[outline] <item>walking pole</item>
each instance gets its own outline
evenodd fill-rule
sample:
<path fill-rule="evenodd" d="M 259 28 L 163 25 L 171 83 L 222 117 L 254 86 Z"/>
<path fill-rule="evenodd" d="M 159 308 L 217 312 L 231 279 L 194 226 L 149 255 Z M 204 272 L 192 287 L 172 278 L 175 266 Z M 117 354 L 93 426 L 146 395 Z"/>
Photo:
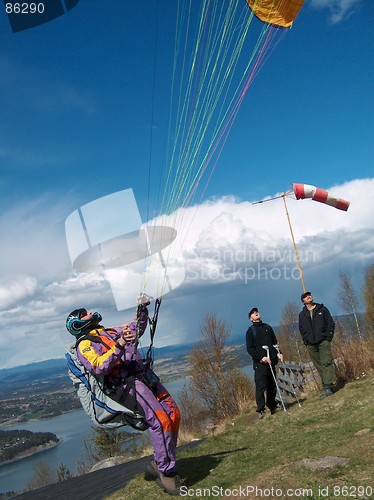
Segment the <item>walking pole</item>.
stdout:
<path fill-rule="evenodd" d="M 292 382 L 291 380 L 291 383 L 290 381 L 293 393 L 293 394 L 295 398 L 296 399 L 299 406 L 301 409 L 301 405 L 296 393 L 294 386 Z M 272 346 L 278 351 L 276 352 L 280 355 L 281 355 L 280 351 L 279 346 L 278 344 Z M 285 370 L 285 365 L 282 359 L 281 361 L 284 368 Z"/>
<path fill-rule="evenodd" d="M 266 345 L 261 347 L 267 351 L 267 358 L 268 358 L 270 362 L 269 364 L 272 375 L 274 380 L 279 397 L 283 407 L 283 409 L 285 412 L 287 411 L 285 407 L 281 393 L 275 376 L 272 366 L 269 354 L 269 347 Z"/>

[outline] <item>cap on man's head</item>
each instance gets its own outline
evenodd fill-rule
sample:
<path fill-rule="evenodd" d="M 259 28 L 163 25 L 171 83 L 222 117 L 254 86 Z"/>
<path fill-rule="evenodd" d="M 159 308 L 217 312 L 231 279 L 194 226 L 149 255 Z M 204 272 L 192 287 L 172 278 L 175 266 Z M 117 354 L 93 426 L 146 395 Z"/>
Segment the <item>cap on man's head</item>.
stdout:
<path fill-rule="evenodd" d="M 254 312 L 258 312 L 258 308 L 257 307 L 253 307 L 249 312 L 248 317 L 249 315 L 249 319 L 251 316 Z"/>
<path fill-rule="evenodd" d="M 311 292 L 306 292 L 302 294 L 301 296 L 301 300 L 303 303 L 303 301 L 307 296 L 311 296 L 312 295 Z"/>

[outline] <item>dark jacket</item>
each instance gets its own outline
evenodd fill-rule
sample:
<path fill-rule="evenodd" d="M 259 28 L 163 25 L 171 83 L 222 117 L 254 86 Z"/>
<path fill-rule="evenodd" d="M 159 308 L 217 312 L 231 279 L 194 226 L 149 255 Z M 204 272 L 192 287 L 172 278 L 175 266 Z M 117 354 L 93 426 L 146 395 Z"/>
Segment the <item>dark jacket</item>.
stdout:
<path fill-rule="evenodd" d="M 334 321 L 328 309 L 322 304 L 317 304 L 313 311 L 312 319 L 309 311 L 305 305 L 299 315 L 299 329 L 305 345 L 312 345 L 318 344 L 324 340 L 332 341 L 335 325 Z"/>
<path fill-rule="evenodd" d="M 274 365 L 278 363 L 277 350 L 273 346 L 277 344 L 277 339 L 271 326 L 261 321 L 255 323 L 250 327 L 248 329 L 246 333 L 246 346 L 248 354 L 251 356 L 254 362 L 260 362 L 263 357 L 267 356 L 267 351 L 261 347 L 265 345 L 269 346 L 269 355 L 271 360 Z"/>

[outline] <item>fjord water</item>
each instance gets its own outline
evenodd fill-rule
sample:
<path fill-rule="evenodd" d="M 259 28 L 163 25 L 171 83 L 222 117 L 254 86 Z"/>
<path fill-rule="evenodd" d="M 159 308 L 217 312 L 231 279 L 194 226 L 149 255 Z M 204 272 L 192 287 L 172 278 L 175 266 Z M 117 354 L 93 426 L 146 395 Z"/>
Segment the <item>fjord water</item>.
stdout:
<path fill-rule="evenodd" d="M 2 428 L 1 430 L 24 429 L 36 432 L 51 432 L 57 435 L 61 442 L 55 447 L 25 458 L 0 466 L 0 493 L 11 491 L 23 492 L 34 475 L 36 466 L 41 462 L 48 464 L 52 471 L 56 472 L 62 463 L 74 474 L 77 470 L 80 462 L 84 461 L 85 453 L 84 441 L 92 437 L 94 433 L 91 421 L 83 410 L 77 410 L 49 419 L 39 420 Z M 183 378 L 165 384 L 178 403 L 178 394 L 188 382 L 189 378 Z M 241 369 L 249 376 L 253 375 L 252 364 Z M 123 431 L 132 432 L 130 428 L 124 426 Z"/>
<path fill-rule="evenodd" d="M 62 463 L 74 474 L 77 470 L 79 464 L 85 456 L 85 448 L 84 441 L 94 436 L 94 432 L 91 421 L 83 410 L 77 410 L 49 419 L 39 420 L 2 428 L 2 430 L 23 429 L 29 430 L 35 432 L 51 432 L 57 435 L 61 441 L 57 446 L 28 457 L 6 464 L 0 466 L 0 493 L 11 491 L 24 491 L 34 474 L 36 466 L 41 462 L 46 463 L 54 473 Z M 179 379 L 167 384 L 167 388 L 174 396 L 178 400 L 178 393 L 188 381 L 188 379 Z M 127 432 L 133 432 L 128 426 L 122 429 Z"/>

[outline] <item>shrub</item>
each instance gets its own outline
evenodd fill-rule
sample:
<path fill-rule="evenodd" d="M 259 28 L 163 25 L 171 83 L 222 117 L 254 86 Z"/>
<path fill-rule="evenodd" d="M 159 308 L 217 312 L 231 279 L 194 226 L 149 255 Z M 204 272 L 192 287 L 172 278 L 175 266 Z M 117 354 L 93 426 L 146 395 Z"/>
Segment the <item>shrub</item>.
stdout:
<path fill-rule="evenodd" d="M 249 401 L 253 401 L 255 392 L 253 382 L 245 375 L 236 368 L 236 363 L 227 344 L 230 334 L 230 329 L 224 321 L 218 320 L 214 314 L 206 314 L 202 320 L 200 340 L 197 347 L 193 348 L 190 358 L 190 368 L 191 382 L 189 388 L 185 390 L 181 399 L 184 403 L 181 409 L 186 428 L 198 430 L 202 422 L 206 423 L 208 417 L 210 421 L 217 421 L 240 414 L 243 409 L 248 406 Z"/>
<path fill-rule="evenodd" d="M 336 377 L 338 383 L 345 383 L 360 378 L 363 374 L 367 374 L 370 370 L 374 369 L 374 356 L 372 351 L 370 350 L 367 342 L 361 342 L 350 340 L 346 342 L 335 343 L 334 347 L 335 369 Z"/>

